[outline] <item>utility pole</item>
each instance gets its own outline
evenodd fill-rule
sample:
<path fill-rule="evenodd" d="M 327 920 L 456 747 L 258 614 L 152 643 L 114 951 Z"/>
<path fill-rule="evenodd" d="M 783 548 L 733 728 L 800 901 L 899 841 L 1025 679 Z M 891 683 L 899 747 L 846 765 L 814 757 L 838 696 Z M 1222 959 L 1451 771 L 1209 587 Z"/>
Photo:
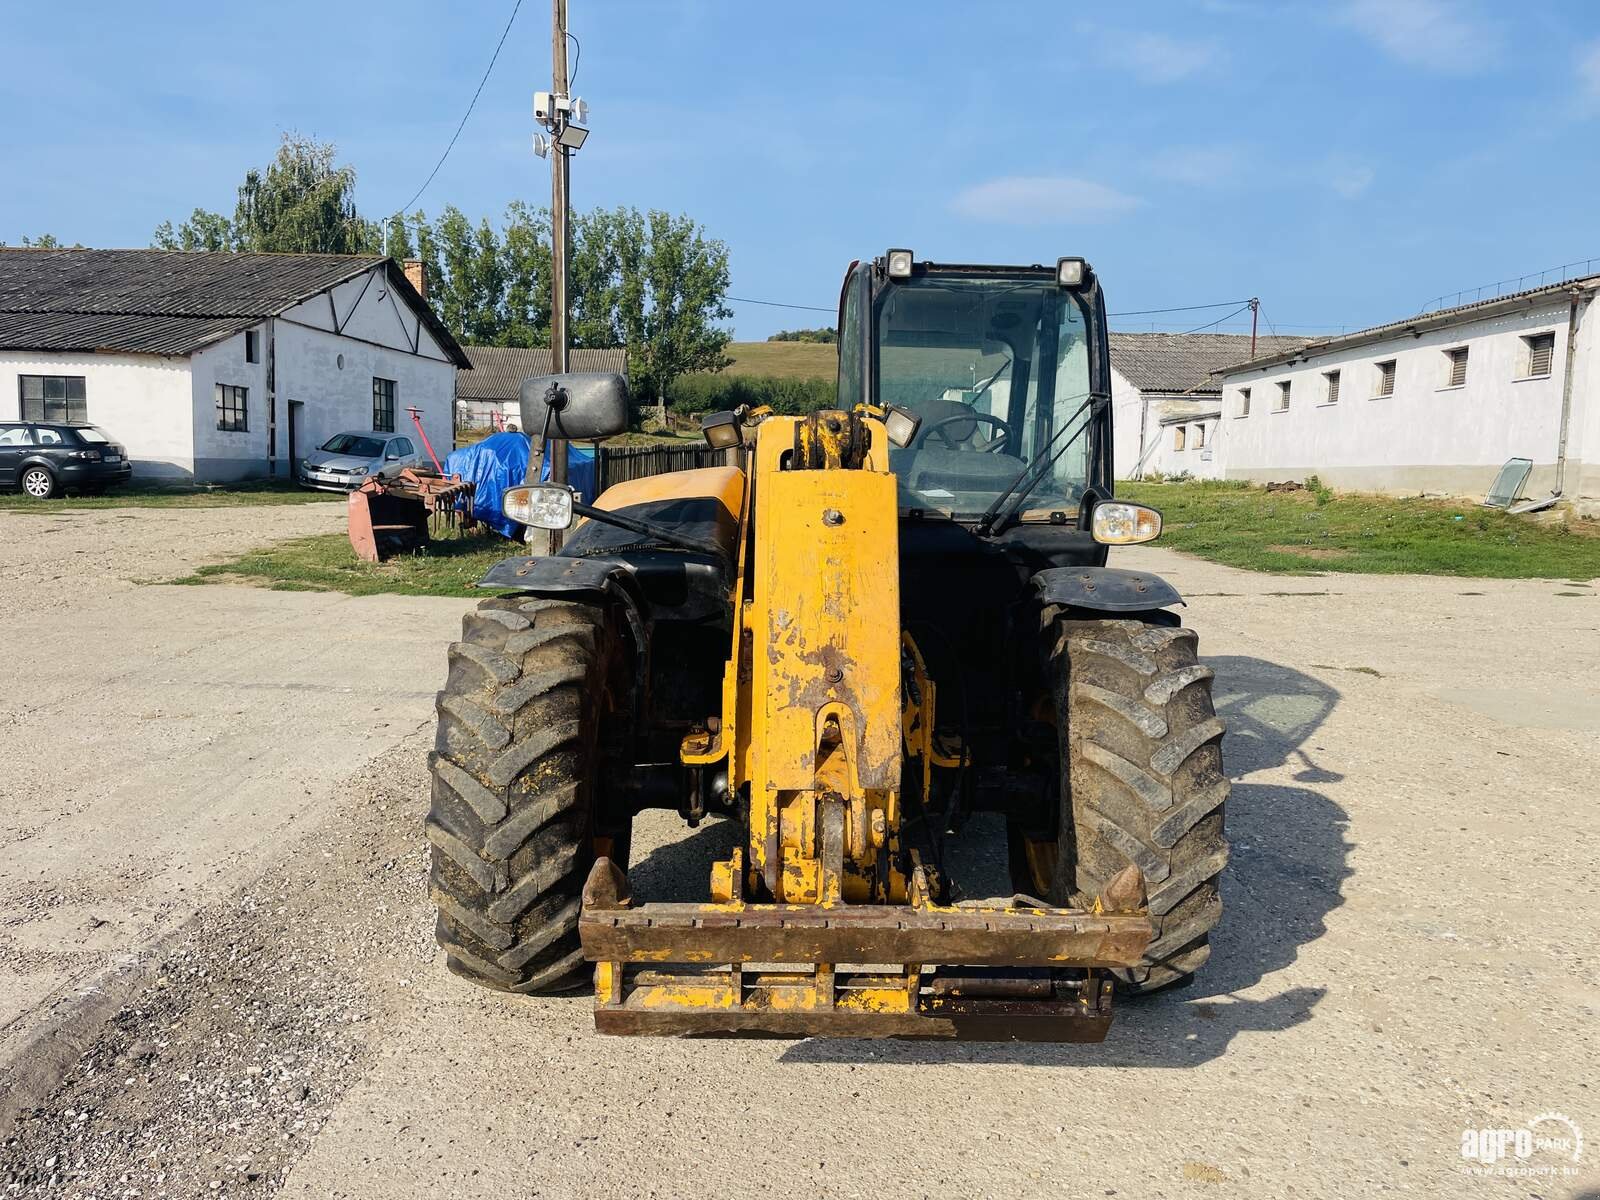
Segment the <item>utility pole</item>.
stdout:
<path fill-rule="evenodd" d="M 568 370 L 568 278 L 570 189 L 569 182 L 569 150 L 557 136 L 552 147 L 552 304 L 551 329 L 552 372 L 561 373 Z M 567 98 L 569 89 L 567 49 L 567 0 L 552 0 L 552 22 L 553 96 Z M 551 448 L 551 482 L 566 483 L 568 476 L 567 443 L 557 438 Z M 560 546 L 558 534 L 553 539 L 552 551 Z"/>
<path fill-rule="evenodd" d="M 1251 350 L 1249 355 L 1252 359 L 1256 356 L 1257 340 L 1257 331 L 1260 303 L 1259 298 L 1253 297 L 1247 302 L 1252 315 Z"/>

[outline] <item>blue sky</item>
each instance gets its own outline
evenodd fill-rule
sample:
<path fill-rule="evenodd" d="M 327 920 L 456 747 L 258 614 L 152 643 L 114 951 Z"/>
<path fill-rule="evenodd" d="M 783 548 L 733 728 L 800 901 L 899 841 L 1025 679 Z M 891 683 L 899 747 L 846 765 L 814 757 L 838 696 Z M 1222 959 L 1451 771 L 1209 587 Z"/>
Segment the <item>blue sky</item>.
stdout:
<path fill-rule="evenodd" d="M 689 213 L 730 246 L 735 296 L 831 307 L 846 263 L 903 244 L 933 259 L 1032 263 L 1079 252 L 1097 265 L 1113 312 L 1261 296 L 1264 316 L 1283 333 L 1353 327 L 1413 312 L 1434 296 L 1600 254 L 1600 2 L 1547 0 L 1515 6 L 1460 0 L 1335 0 L 1314 4 L 1222 0 L 1111 6 L 1039 2 L 771 3 L 752 0 L 572 0 L 571 27 L 583 44 L 575 90 L 591 102 L 593 135 L 574 163 L 575 206 L 629 204 Z M 269 159 L 284 128 L 332 139 L 359 173 L 358 204 L 371 217 L 402 203 L 421 184 L 463 112 L 511 9 L 511 0 L 366 4 L 277 0 L 267 5 L 0 1 L 0 42 L 9 48 L 0 82 L 0 241 L 45 233 L 95 246 L 144 246 L 156 224 L 200 206 L 230 211 L 242 172 Z M 419 204 L 497 215 L 512 198 L 548 202 L 548 165 L 530 155 L 531 92 L 549 84 L 548 0 L 527 0 L 460 142 Z M 828 315 L 735 303 L 737 336 L 755 339 L 783 327 L 830 322 Z M 1116 320 L 1120 328 L 1192 328 L 1228 310 Z"/>

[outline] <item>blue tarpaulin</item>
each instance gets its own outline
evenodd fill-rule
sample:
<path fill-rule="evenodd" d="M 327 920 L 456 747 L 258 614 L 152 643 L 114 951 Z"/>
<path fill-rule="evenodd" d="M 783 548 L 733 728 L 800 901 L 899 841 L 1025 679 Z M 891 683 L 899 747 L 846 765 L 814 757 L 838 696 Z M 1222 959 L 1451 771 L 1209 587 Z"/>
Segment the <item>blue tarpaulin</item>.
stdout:
<path fill-rule="evenodd" d="M 473 516 L 507 538 L 516 538 L 521 528 L 503 516 L 501 505 L 504 489 L 522 484 L 526 478 L 530 446 L 529 438 L 521 432 L 503 432 L 452 452 L 442 464 L 446 475 L 457 475 L 475 485 Z M 580 500 L 591 500 L 594 493 L 595 471 L 594 453 L 591 449 L 568 445 L 569 483 L 577 490 Z M 546 454 L 541 478 L 548 481 L 550 460 Z"/>

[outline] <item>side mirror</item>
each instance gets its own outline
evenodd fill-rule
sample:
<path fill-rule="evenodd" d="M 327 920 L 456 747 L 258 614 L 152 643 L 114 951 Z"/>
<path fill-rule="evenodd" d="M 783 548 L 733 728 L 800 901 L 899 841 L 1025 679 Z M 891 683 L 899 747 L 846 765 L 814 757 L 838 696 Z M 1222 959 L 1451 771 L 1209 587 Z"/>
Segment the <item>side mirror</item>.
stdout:
<path fill-rule="evenodd" d="M 520 409 L 523 428 L 531 438 L 538 439 L 545 431 L 550 438 L 573 440 L 595 440 L 605 438 L 627 431 L 629 415 L 629 399 L 626 381 L 620 374 L 600 372 L 570 372 L 529 378 L 522 383 L 520 391 Z"/>

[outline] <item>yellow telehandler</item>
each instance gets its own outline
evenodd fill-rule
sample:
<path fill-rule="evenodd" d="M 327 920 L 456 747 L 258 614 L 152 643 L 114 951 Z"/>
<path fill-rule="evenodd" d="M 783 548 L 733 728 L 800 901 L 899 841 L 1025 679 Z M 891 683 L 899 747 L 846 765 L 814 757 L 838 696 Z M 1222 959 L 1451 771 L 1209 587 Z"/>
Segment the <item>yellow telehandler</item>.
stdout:
<path fill-rule="evenodd" d="M 1098 1041 L 1107 1034 L 1114 996 L 1183 982 L 1206 960 L 1224 862 L 1222 734 L 1194 637 L 1171 612 L 1180 596 L 1156 575 L 1106 567 L 1107 546 L 1153 540 L 1161 514 L 1113 497 L 1110 379 L 1103 294 L 1081 257 L 1028 268 L 927 263 L 894 249 L 848 270 L 839 303 L 837 407 L 799 417 L 747 410 L 711 415 L 702 429 L 730 464 L 620 483 L 584 505 L 567 486 L 533 483 L 505 492 L 505 514 L 528 527 L 569 531 L 559 554 L 507 559 L 481 581 L 501 593 L 466 616 L 439 701 L 429 834 L 438 935 L 452 970 L 485 986 L 530 994 L 594 982 L 596 1028 L 618 1034 L 744 1034 Z M 711 863 L 703 903 L 654 902 L 632 894 L 626 872 L 633 816 L 652 806 L 739 822 L 731 856 Z M 522 390 L 523 427 L 538 438 L 599 439 L 626 428 L 629 398 L 620 376 L 573 374 L 528 379 Z M 1004 814 L 1014 895 L 964 898 L 946 850 L 973 832 L 976 812 Z"/>

